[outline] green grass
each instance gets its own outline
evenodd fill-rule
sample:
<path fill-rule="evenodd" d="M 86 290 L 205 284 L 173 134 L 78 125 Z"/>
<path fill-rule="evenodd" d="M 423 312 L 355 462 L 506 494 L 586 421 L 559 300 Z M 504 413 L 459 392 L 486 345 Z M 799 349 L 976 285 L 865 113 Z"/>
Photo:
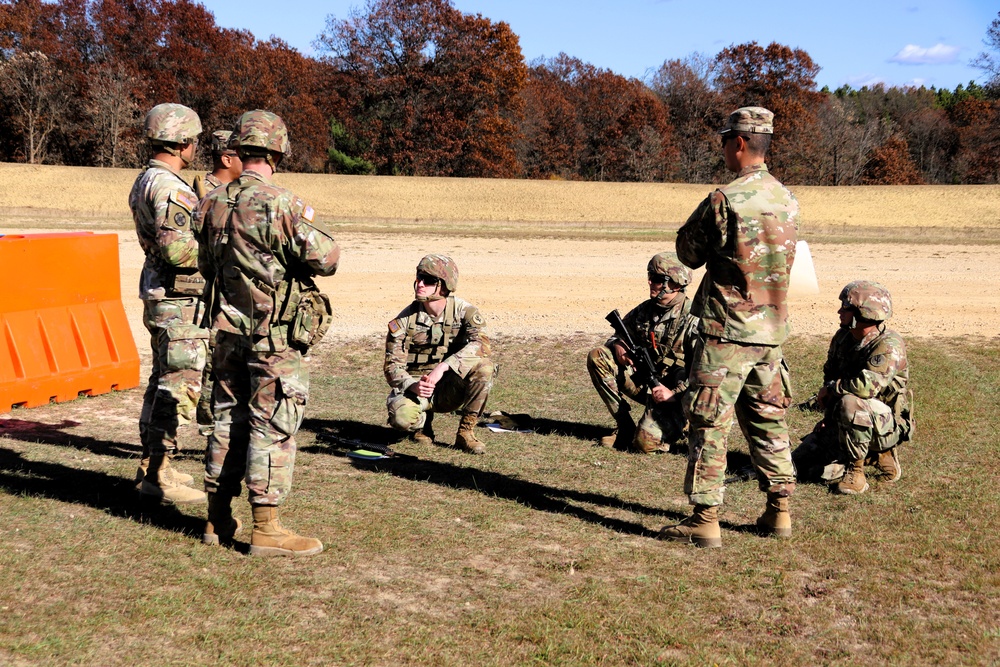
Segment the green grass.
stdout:
<path fill-rule="evenodd" d="M 724 549 L 707 551 L 655 540 L 656 531 L 690 512 L 681 490 L 685 463 L 681 456 L 633 456 L 590 446 L 612 423 L 585 376 L 584 355 L 599 340 L 582 338 L 505 341 L 496 347 L 502 368 L 490 408 L 534 415 L 540 432 L 527 435 L 484 433 L 485 457 L 404 442 L 395 447 L 419 460 L 354 466 L 328 435 L 387 441 L 380 340 L 325 344 L 314 356 L 312 395 L 299 446 L 294 492 L 282 516 L 297 531 L 322 538 L 328 550 L 303 560 L 257 560 L 237 550 L 201 546 L 202 509 L 143 511 L 130 484 L 139 447 L 134 422 L 141 397 L 139 390 L 15 412 L 0 425 L 0 665 L 226 664 L 231 665 L 619 665 L 996 664 L 1000 659 L 1000 624 L 996 613 L 1000 560 L 997 555 L 1000 401 L 1000 344 L 916 340 L 910 350 L 917 404 L 918 438 L 901 453 L 905 476 L 895 485 L 873 481 L 871 491 L 859 497 L 834 496 L 823 486 L 801 484 L 793 500 L 794 537 L 786 542 L 758 537 L 749 529 L 764 503 L 754 481 L 731 484 L 722 514 Z M 818 384 L 826 341 L 795 339 L 786 347 L 798 399 Z M 201 441 L 188 431 L 179 468 L 199 475 Z M 458 419 L 444 415 L 435 421 L 439 441 L 452 442 Z M 789 419 L 796 439 L 808 432 L 814 415 L 794 411 Z M 746 446 L 738 432 L 731 437 L 731 466 L 746 462 Z M 245 522 L 250 514 L 243 498 L 234 505 Z"/>

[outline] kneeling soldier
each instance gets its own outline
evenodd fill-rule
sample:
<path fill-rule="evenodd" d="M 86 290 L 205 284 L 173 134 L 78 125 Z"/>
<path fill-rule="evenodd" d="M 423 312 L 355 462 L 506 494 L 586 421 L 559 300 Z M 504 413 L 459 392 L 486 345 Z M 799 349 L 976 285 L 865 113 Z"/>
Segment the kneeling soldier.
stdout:
<path fill-rule="evenodd" d="M 412 433 L 416 442 L 426 444 L 434 443 L 432 424 L 434 413 L 457 412 L 461 418 L 454 445 L 470 454 L 482 454 L 486 446 L 475 437 L 474 428 L 485 407 L 495 376 L 495 367 L 490 358 L 490 344 L 485 332 L 486 321 L 476 307 L 452 295 L 457 286 L 458 270 L 453 260 L 445 255 L 426 255 L 417 266 L 414 286 L 415 300 L 388 324 L 384 373 L 392 390 L 387 399 L 388 423 L 394 428 Z"/>
<path fill-rule="evenodd" d="M 635 361 L 628 356 L 626 348 L 616 336 L 609 339 L 605 345 L 595 348 L 588 354 L 587 367 L 594 386 L 617 423 L 616 431 L 600 440 L 600 445 L 644 453 L 667 450 L 683 436 L 686 424 L 680 399 L 687 387 L 687 369 L 684 361 L 692 355 L 698 335 L 698 319 L 690 314 L 691 303 L 683 291 L 691 280 L 691 272 L 671 253 L 659 253 L 648 262 L 647 270 L 650 298 L 631 310 L 623 319 L 635 343 L 650 349 L 662 386 L 650 387 L 634 383 Z M 647 406 L 637 428 L 630 414 L 630 407 L 626 397 Z"/>
<path fill-rule="evenodd" d="M 833 487 L 836 492 L 844 494 L 861 494 L 869 488 L 864 472 L 866 460 L 877 468 L 887 481 L 894 482 L 900 478 L 902 470 L 898 454 L 898 445 L 911 439 L 913 424 L 911 416 L 912 392 L 908 388 L 909 371 L 905 343 L 900 335 L 887 327 L 886 322 L 892 315 L 891 295 L 885 287 L 875 282 L 860 280 L 847 284 L 840 293 L 840 328 L 832 339 L 824 369 L 824 384 L 815 398 L 815 407 L 825 412 L 824 418 L 796 451 L 794 457 L 799 468 L 807 474 L 824 466 L 823 477 L 830 481 L 835 480 L 846 466 L 842 479 Z"/>

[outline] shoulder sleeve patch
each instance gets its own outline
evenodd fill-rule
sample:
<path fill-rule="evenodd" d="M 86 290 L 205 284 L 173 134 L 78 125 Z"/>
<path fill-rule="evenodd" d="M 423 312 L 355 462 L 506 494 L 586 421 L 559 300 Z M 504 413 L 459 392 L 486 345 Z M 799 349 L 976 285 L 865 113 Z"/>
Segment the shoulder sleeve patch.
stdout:
<path fill-rule="evenodd" d="M 478 326 L 483 326 L 487 322 L 480 312 L 476 310 L 472 318 L 472 323 Z"/>
<path fill-rule="evenodd" d="M 400 322 L 397 318 L 388 322 L 388 329 L 391 334 L 397 333 L 402 327 Z"/>

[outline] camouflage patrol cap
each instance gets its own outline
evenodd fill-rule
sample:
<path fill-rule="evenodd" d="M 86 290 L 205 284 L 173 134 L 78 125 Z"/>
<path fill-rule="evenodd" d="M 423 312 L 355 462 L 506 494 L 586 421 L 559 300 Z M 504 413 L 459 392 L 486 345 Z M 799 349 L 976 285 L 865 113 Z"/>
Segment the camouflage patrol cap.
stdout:
<path fill-rule="evenodd" d="M 274 113 L 262 110 L 246 111 L 237 121 L 232 133 L 237 137 L 235 142 L 237 147 L 246 153 L 263 152 L 287 153 L 290 146 L 287 128 L 282 119 Z"/>
<path fill-rule="evenodd" d="M 661 252 L 652 257 L 647 266 L 647 273 L 654 273 L 666 276 L 675 283 L 684 287 L 690 284 L 692 277 L 690 270 L 681 263 L 675 254 L 667 252 Z"/>
<path fill-rule="evenodd" d="M 424 273 L 438 278 L 444 281 L 446 289 L 450 292 L 454 292 L 457 288 L 459 274 L 457 266 L 453 260 L 448 256 L 437 254 L 431 254 L 423 257 L 418 264 L 416 269 L 417 273 Z"/>
<path fill-rule="evenodd" d="M 231 131 L 221 130 L 217 130 L 212 133 L 211 138 L 211 152 L 215 155 L 222 155 L 228 150 L 234 150 L 229 147 L 230 140 L 233 133 Z"/>
<path fill-rule="evenodd" d="M 743 107 L 736 110 L 729 115 L 726 125 L 720 129 L 720 134 L 725 134 L 731 132 L 740 132 L 752 134 L 773 134 L 773 120 L 774 114 L 768 109 L 761 107 Z"/>
<path fill-rule="evenodd" d="M 144 130 L 145 136 L 150 142 L 157 143 L 167 142 L 181 144 L 194 142 L 203 129 L 199 116 L 195 111 L 184 105 L 173 103 L 164 103 L 155 106 L 147 113 L 144 123 Z"/>
<path fill-rule="evenodd" d="M 857 280 L 849 283 L 843 288 L 839 296 L 843 308 L 851 308 L 856 309 L 859 316 L 866 320 L 880 322 L 889 319 L 892 315 L 892 305 L 891 296 L 887 288 L 877 282 L 865 280 Z"/>

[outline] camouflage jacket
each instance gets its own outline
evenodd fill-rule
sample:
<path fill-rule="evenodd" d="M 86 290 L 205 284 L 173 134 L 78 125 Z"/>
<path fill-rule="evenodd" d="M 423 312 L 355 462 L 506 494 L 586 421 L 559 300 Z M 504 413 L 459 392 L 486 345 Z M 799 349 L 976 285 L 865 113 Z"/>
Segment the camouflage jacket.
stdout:
<path fill-rule="evenodd" d="M 206 192 L 210 192 L 217 187 L 218 187 L 224 184 L 211 172 L 209 172 L 204 176 L 203 181 L 205 185 Z"/>
<path fill-rule="evenodd" d="M 192 214 L 197 202 L 196 194 L 183 179 L 164 162 L 152 158 L 133 184 L 129 197 L 129 206 L 132 212 L 140 246 L 145 254 L 145 262 L 140 276 L 139 297 L 144 300 L 162 300 L 168 298 L 190 298 L 192 293 L 179 294 L 174 290 L 177 275 L 190 276 L 197 273 L 198 244 L 192 225 Z"/>
<path fill-rule="evenodd" d="M 863 399 L 875 398 L 893 408 L 897 416 L 903 413 L 909 414 L 909 396 L 908 385 L 909 371 L 905 343 L 901 336 L 881 323 L 877 328 L 860 341 L 855 340 L 848 328 L 843 327 L 833 336 L 824 368 L 824 385 L 837 396 L 852 394 Z"/>
<path fill-rule="evenodd" d="M 677 234 L 676 249 L 679 259 L 692 269 L 706 265 L 707 271 L 695 296 L 692 312 L 701 318 L 700 329 L 703 334 L 745 344 L 779 345 L 786 339 L 791 330 L 786 300 L 790 272 L 794 258 L 799 220 L 799 208 L 796 198 L 768 172 L 765 164 L 744 167 L 737 179 L 724 188 L 711 193 L 693 213 Z"/>
<path fill-rule="evenodd" d="M 417 382 L 420 377 L 442 362 L 459 375 L 465 377 L 479 358 L 490 356 L 490 346 L 485 319 L 475 306 L 458 297 L 448 295 L 444 311 L 437 321 L 424 310 L 422 303 L 414 300 L 389 323 L 383 371 L 390 387 L 404 391 Z"/>
<path fill-rule="evenodd" d="M 692 357 L 698 338 L 698 329 L 699 319 L 690 314 L 691 302 L 685 295 L 677 304 L 667 308 L 658 305 L 654 299 L 650 299 L 640 304 L 624 316 L 623 320 L 636 343 L 652 350 L 659 374 L 660 381 L 668 388 L 676 392 L 683 392 L 688 386 L 686 361 Z M 609 345 L 617 341 L 617 336 L 608 340 Z"/>
<path fill-rule="evenodd" d="M 198 205 L 195 221 L 201 243 L 199 265 L 207 280 L 215 282 L 216 295 L 213 301 L 213 328 L 251 337 L 257 350 L 281 350 L 287 348 L 287 328 L 296 315 L 303 284 L 311 284 L 313 275 L 334 275 L 338 265 L 340 250 L 326 226 L 314 220 L 314 210 L 289 190 L 277 186 L 255 171 L 246 170 L 240 178 L 208 194 Z"/>

